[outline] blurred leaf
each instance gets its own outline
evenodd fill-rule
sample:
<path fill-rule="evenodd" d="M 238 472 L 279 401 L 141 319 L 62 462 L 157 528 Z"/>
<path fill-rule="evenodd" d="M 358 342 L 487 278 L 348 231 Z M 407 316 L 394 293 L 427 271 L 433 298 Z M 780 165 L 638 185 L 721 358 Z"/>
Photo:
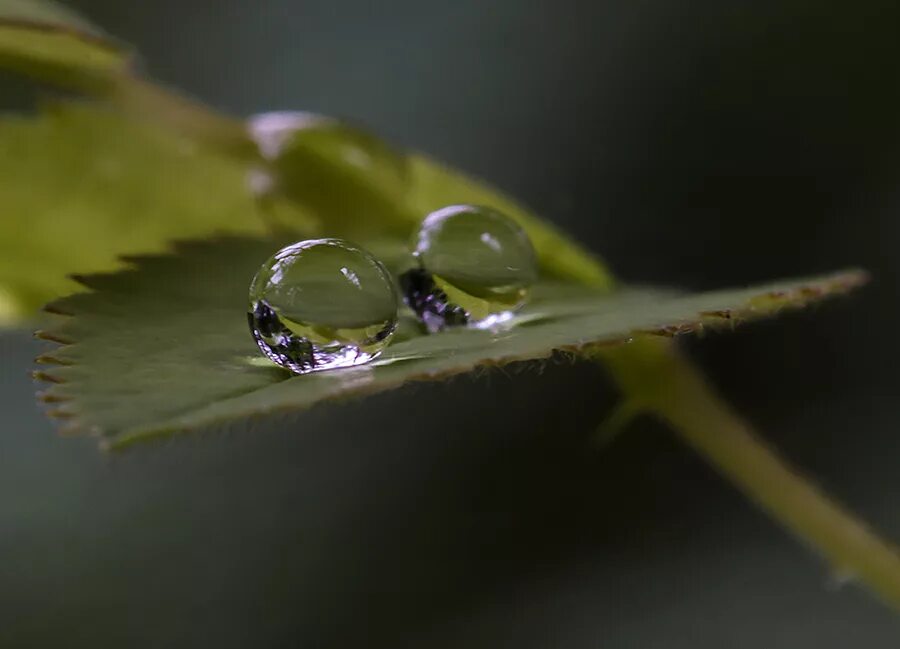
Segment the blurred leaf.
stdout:
<path fill-rule="evenodd" d="M 319 216 L 328 235 L 362 237 L 390 232 L 403 236 L 413 231 L 427 214 L 439 208 L 461 203 L 490 206 L 517 220 L 528 232 L 544 269 L 561 278 L 607 289 L 614 283 L 611 276 L 597 258 L 561 232 L 497 190 L 446 167 L 423 155 L 403 152 L 365 130 L 321 115 L 286 111 L 261 114 L 248 119 L 248 131 L 258 146 L 264 162 L 261 172 L 271 185 L 271 201 L 279 206 L 289 203 L 307 206 Z"/>
<path fill-rule="evenodd" d="M 0 201 L 4 216 L 0 223 L 0 325 L 31 314 L 46 301 L 80 288 L 65 276 L 72 272 L 101 272 L 121 267 L 117 255 L 164 250 L 166 242 L 176 237 L 202 237 L 215 232 L 257 234 L 265 231 L 257 206 L 247 190 L 244 164 L 211 154 L 190 142 L 107 111 L 85 106 L 65 105 L 52 108 L 37 118 L 7 118 L 0 122 Z"/>
<path fill-rule="evenodd" d="M 160 251 L 169 240 L 225 233 L 260 234 L 268 226 L 296 232 L 359 237 L 387 231 L 406 237 L 428 212 L 454 202 L 495 206 L 523 224 L 531 237 L 546 272 L 603 289 L 611 285 L 610 276 L 594 257 L 507 197 L 419 155 L 394 154 L 370 143 L 374 136 L 343 128 L 324 131 L 313 138 L 315 152 L 293 158 L 291 179 L 281 179 L 293 189 L 287 198 L 279 193 L 257 202 L 247 187 L 253 163 L 245 157 L 226 155 L 146 122 L 90 105 L 60 104 L 36 118 L 8 117 L 0 122 L 0 200 L 7 216 L 0 224 L 0 325 L 13 323 L 31 314 L 41 304 L 77 289 L 66 274 L 107 271 L 119 266 L 115 256 Z M 367 167 L 355 168 L 346 152 L 360 149 L 360 140 L 383 155 L 372 156 Z M 389 205 L 392 216 L 364 206 Z M 191 107 L 192 125 L 204 115 Z M 251 178 L 266 180 L 258 169 Z"/>
<path fill-rule="evenodd" d="M 287 202 L 303 205 L 321 215 L 327 223 L 329 234 L 358 235 L 389 230 L 409 230 L 411 217 L 404 200 L 410 181 L 407 156 L 370 132 L 327 116 L 297 111 L 274 111 L 253 116 L 247 120 L 246 130 L 257 146 L 262 162 L 259 172 L 267 177 L 270 194 Z"/>
<path fill-rule="evenodd" d="M 103 35 L 100 29 L 66 6 L 52 0 L 0 0 L 0 21 L 37 26 L 43 26 L 49 29 L 65 30 L 85 34 L 95 38 Z"/>
<path fill-rule="evenodd" d="M 68 419 L 69 429 L 99 435 L 112 446 L 271 412 L 302 409 L 324 400 L 388 390 L 411 380 L 436 379 L 490 365 L 547 357 L 555 350 L 579 352 L 598 344 L 621 344 L 640 331 L 668 335 L 712 327 L 721 327 L 850 289 L 865 278 L 854 271 L 822 277 L 737 290 L 685 295 L 654 289 L 630 289 L 610 294 L 572 285 L 542 283 L 514 329 L 496 334 L 468 329 L 424 336 L 410 320 L 403 324 L 396 340 L 377 361 L 366 366 L 293 377 L 262 359 L 247 329 L 245 310 L 249 280 L 262 262 L 281 242 L 232 238 L 179 245 L 175 254 L 136 259 L 137 268 L 80 280 L 95 292 L 76 294 L 49 307 L 60 321 L 40 335 L 64 345 L 38 360 L 51 365 L 36 376 L 54 383 L 42 397 L 54 405 L 51 414 Z"/>
<path fill-rule="evenodd" d="M 100 30 L 71 10 L 55 2 L 47 0 L 0 0 L 0 66 L 69 88 L 95 90 L 109 83 L 111 78 L 125 70 L 129 62 L 129 51 L 108 37 Z"/>

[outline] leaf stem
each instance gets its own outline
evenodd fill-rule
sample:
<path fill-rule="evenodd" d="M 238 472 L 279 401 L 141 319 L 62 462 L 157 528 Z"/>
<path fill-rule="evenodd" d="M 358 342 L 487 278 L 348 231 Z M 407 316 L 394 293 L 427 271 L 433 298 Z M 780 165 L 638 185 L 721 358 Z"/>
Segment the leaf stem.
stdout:
<path fill-rule="evenodd" d="M 601 354 L 628 397 L 638 400 L 672 426 L 677 435 L 752 500 L 778 520 L 790 531 L 824 556 L 836 573 L 857 577 L 888 604 L 900 611 L 900 555 L 893 544 L 882 539 L 848 511 L 830 500 L 822 491 L 792 468 L 771 448 L 711 389 L 698 371 L 670 345 L 654 340 L 640 339 L 622 348 L 604 350 Z"/>

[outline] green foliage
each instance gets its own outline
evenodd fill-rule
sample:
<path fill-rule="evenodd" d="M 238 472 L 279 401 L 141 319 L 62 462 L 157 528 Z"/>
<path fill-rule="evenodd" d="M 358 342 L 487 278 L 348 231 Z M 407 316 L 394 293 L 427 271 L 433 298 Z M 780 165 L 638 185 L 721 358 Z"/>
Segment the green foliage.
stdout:
<path fill-rule="evenodd" d="M 175 238 L 203 238 L 164 255 L 132 259 L 133 269 L 81 278 L 93 292 L 75 294 L 50 306 L 60 320 L 40 334 L 63 345 L 38 360 L 50 365 L 36 376 L 53 384 L 42 396 L 72 429 L 95 433 L 111 446 L 276 411 L 304 408 L 327 399 L 372 393 L 421 379 L 437 379 L 483 366 L 544 357 L 557 350 L 596 355 L 611 367 L 629 405 L 622 421 L 636 409 L 657 414 L 749 496 L 817 548 L 839 569 L 859 576 L 887 601 L 900 608 L 900 559 L 895 551 L 783 464 L 709 389 L 687 362 L 647 333 L 668 335 L 732 323 L 851 288 L 865 278 L 854 272 L 754 288 L 689 296 L 656 290 L 613 289 L 613 279 L 596 257 L 507 197 L 417 154 L 400 154 L 399 163 L 372 136 L 334 126 L 299 134 L 289 156 L 260 155 L 245 125 L 133 75 L 127 50 L 61 6 L 42 0 L 0 0 L 0 66 L 96 97 L 110 109 L 57 107 L 36 118 L 6 118 L 0 122 L 0 323 L 17 321 L 43 300 L 75 289 L 65 273 L 116 270 L 120 254 L 160 252 Z M 295 240 L 305 232 L 352 238 L 358 235 L 380 256 L 400 268 L 405 238 L 427 212 L 457 202 L 495 207 L 520 222 L 533 240 L 545 277 L 514 329 L 499 334 L 464 330 L 425 336 L 407 318 L 389 350 L 372 365 L 292 378 L 259 356 L 246 329 L 247 284 L 260 263 L 284 241 L 244 237 L 288 229 Z M 248 176 L 274 189 L 259 201 L 248 189 Z M 377 155 L 359 157 L 360 147 Z M 213 238 L 219 232 L 242 237 Z"/>
<path fill-rule="evenodd" d="M 319 157 L 307 159 L 305 168 L 294 158 L 291 169 L 294 174 L 330 178 L 329 182 L 344 189 L 344 204 L 362 205 L 366 198 L 380 193 L 384 202 L 393 200 L 399 220 L 381 226 L 376 214 L 357 207 L 357 218 L 340 218 L 344 211 L 317 200 L 307 205 L 296 192 L 288 199 L 256 200 L 249 188 L 249 173 L 270 173 L 283 185 L 282 168 L 255 159 L 229 155 L 155 124 L 124 115 L 108 106 L 85 104 L 54 104 L 35 117 L 8 117 L 0 122 L 0 196 L 7 216 L 0 224 L 0 325 L 16 323 L 31 314 L 44 302 L 78 289 L 65 275 L 74 272 L 103 272 L 120 266 L 116 256 L 160 251 L 168 240 L 224 234 L 261 234 L 273 228 L 292 231 L 296 238 L 312 233 L 353 237 L 383 229 L 402 242 L 427 212 L 450 203 L 471 203 L 495 206 L 521 223 L 531 236 L 544 270 L 554 276 L 608 289 L 612 284 L 610 276 L 595 258 L 512 200 L 459 173 L 417 154 L 402 158 L 409 166 L 403 194 L 390 200 L 396 190 L 383 173 L 365 175 L 336 158 L 316 172 L 317 161 L 345 147 L 346 131 L 332 130 L 317 138 Z"/>
<path fill-rule="evenodd" d="M 256 234 L 265 231 L 255 202 L 246 190 L 245 168 L 241 163 L 209 152 L 158 128 L 134 122 L 108 110 L 76 105 L 57 105 L 35 118 L 7 118 L 0 122 L 0 199 L 5 217 L 0 222 L 0 324 L 32 314 L 42 303 L 79 288 L 65 276 L 72 272 L 98 272 L 122 266 L 116 255 L 162 250 L 173 237 L 201 237 L 218 232 Z"/>
<path fill-rule="evenodd" d="M 46 0 L 0 0 L 0 66 L 69 88 L 98 90 L 110 84 L 113 77 L 124 71 L 128 65 L 129 57 L 127 50 L 105 35 L 97 28 L 74 12 L 59 4 Z"/>
<path fill-rule="evenodd" d="M 99 97 L 107 106 L 55 105 L 34 118 L 8 117 L 0 121 L 0 196 L 6 217 L 0 224 L 0 327 L 26 320 L 41 303 L 78 289 L 66 274 L 107 271 L 118 267 L 117 256 L 160 251 L 168 240 L 223 234 L 258 234 L 271 230 L 351 236 L 389 231 L 402 239 L 427 212 L 452 202 L 487 204 L 499 208 L 525 225 L 547 272 L 605 288 L 611 285 L 610 277 L 595 258 L 510 199 L 422 156 L 396 153 L 371 134 L 326 120 L 323 127 L 305 131 L 288 153 L 273 160 L 261 160 L 244 125 L 129 74 L 127 51 L 85 20 L 56 3 L 37 0 L 0 0 L 0 66 Z M 274 195 L 257 201 L 247 186 L 250 173 L 264 173 L 279 189 Z M 375 153 L 362 168 L 347 151 Z"/>
<path fill-rule="evenodd" d="M 53 365 L 38 375 L 54 383 L 43 397 L 55 403 L 54 414 L 67 418 L 70 429 L 95 433 L 114 446 L 157 435 L 168 434 L 275 411 L 303 409 L 327 399 L 372 393 L 393 388 L 411 380 L 441 378 L 477 368 L 549 356 L 555 350 L 582 352 L 598 344 L 621 344 L 640 332 L 667 334 L 729 325 L 738 320 L 763 316 L 782 306 L 797 304 L 851 287 L 861 279 L 859 273 L 849 273 L 740 290 L 683 295 L 649 289 L 624 290 L 609 294 L 567 284 L 545 283 L 536 287 L 533 299 L 513 329 L 496 334 L 466 329 L 428 336 L 407 319 L 394 342 L 377 361 L 367 366 L 293 377 L 262 359 L 248 332 L 245 314 L 249 281 L 260 262 L 284 242 L 240 238 L 179 245 L 175 254 L 137 259 L 133 270 L 80 279 L 95 292 L 72 296 L 50 305 L 61 321 L 40 335 L 67 343 L 41 360 Z"/>
<path fill-rule="evenodd" d="M 528 233 L 544 270 L 558 277 L 606 289 L 613 287 L 613 279 L 598 258 L 514 200 L 495 189 L 420 154 L 395 151 L 383 141 L 356 128 L 318 117 L 286 113 L 282 119 L 284 123 L 298 122 L 305 125 L 294 132 L 269 134 L 269 142 L 260 147 L 265 151 L 271 149 L 261 167 L 267 171 L 273 186 L 275 199 L 304 206 L 319 218 L 327 235 L 352 237 L 390 234 L 404 238 L 417 227 L 425 215 L 440 208 L 461 203 L 493 207 L 517 221 Z M 258 142 L 263 140 L 255 126 L 264 120 L 256 118 L 250 122 Z"/>

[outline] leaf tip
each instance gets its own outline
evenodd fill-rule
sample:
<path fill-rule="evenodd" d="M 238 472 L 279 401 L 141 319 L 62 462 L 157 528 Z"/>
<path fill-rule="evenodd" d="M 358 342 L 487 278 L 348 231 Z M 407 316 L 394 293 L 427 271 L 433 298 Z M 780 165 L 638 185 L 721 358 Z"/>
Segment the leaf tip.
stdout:
<path fill-rule="evenodd" d="M 34 370 L 32 373 L 32 377 L 34 380 L 48 383 L 61 384 L 66 382 L 59 377 L 49 372 L 41 370 Z"/>
<path fill-rule="evenodd" d="M 46 390 L 38 392 L 36 395 L 37 400 L 42 403 L 48 404 L 57 403 L 64 403 L 70 399 L 57 393 L 51 388 Z"/>
<path fill-rule="evenodd" d="M 47 365 L 68 366 L 73 365 L 73 362 L 67 359 L 61 358 L 49 353 L 39 355 L 34 359 L 37 364 Z"/>
<path fill-rule="evenodd" d="M 74 344 L 74 341 L 57 332 L 46 330 L 37 330 L 33 333 L 33 337 L 38 339 L 50 341 L 62 345 L 69 345 Z"/>

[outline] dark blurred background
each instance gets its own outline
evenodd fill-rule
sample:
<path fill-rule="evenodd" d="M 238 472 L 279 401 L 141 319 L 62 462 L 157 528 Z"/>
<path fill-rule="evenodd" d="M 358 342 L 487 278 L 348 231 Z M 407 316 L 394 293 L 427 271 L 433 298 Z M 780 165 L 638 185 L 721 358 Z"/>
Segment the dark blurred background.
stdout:
<path fill-rule="evenodd" d="M 824 566 L 652 421 L 641 421 L 603 453 L 589 444 L 591 432 L 616 398 L 600 367 L 559 363 L 411 388 L 270 423 L 263 429 L 187 439 L 117 457 L 101 456 L 90 441 L 59 439 L 34 404 L 27 373 L 39 346 L 23 333 L 0 333 L 0 647 L 448 647 L 885 648 L 899 646 L 900 620 L 861 589 L 833 578 Z M 310 110 L 359 120 L 401 145 L 417 148 L 493 182 L 565 228 L 606 258 L 622 278 L 702 289 L 861 265 L 873 271 L 874 283 L 859 294 L 804 313 L 685 343 L 730 401 L 791 459 L 891 538 L 900 540 L 900 451 L 898 261 L 900 183 L 900 6 L 897 2 L 748 1 L 494 2 L 219 0 L 215 2 L 80 0 L 69 3 L 143 52 L 147 73 L 237 115 L 282 108 Z"/>

